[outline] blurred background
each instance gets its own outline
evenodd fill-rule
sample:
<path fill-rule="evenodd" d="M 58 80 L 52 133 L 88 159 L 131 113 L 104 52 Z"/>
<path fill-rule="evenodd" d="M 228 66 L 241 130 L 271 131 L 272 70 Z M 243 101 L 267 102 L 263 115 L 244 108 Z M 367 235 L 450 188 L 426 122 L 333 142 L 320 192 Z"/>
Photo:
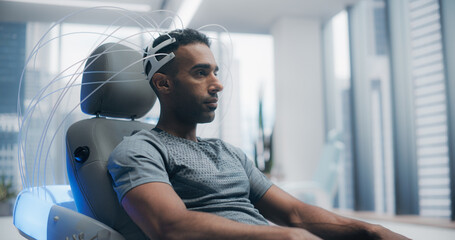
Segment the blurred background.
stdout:
<path fill-rule="evenodd" d="M 58 74 L 73 68 L 73 64 L 89 55 L 100 36 L 92 33 L 102 33 L 116 27 L 117 9 L 93 10 L 69 17 L 51 29 L 45 37 L 50 41 L 33 59 L 28 59 L 36 44 L 58 20 L 76 11 L 98 6 L 112 6 L 149 16 L 159 22 L 170 16 L 167 11 L 176 12 L 186 27 L 200 28 L 214 40 L 212 48 L 221 68 L 221 77 L 225 88 L 215 121 L 197 129 L 201 137 L 217 137 L 242 148 L 261 170 L 280 186 L 305 201 L 357 217 L 370 219 L 386 225 L 396 221 L 394 227 L 417 238 L 425 236 L 455 237 L 455 44 L 455 0 L 283 0 L 279 1 L 205 0 L 96 0 L 0 0 L 0 216 L 1 224 L 9 232 L 18 231 L 11 227 L 11 211 L 16 194 L 23 188 L 20 172 L 25 172 L 33 182 L 42 166 L 36 166 L 37 155 L 49 155 L 41 172 L 43 180 L 34 184 L 67 184 L 64 143 L 66 128 L 77 120 L 89 118 L 76 107 L 80 100 L 78 87 L 72 88 L 57 109 L 53 108 L 59 96 L 50 96 L 37 106 L 27 126 L 27 139 L 19 135 L 18 106 L 24 109 L 36 101 L 35 96 Z M 131 36 L 142 30 L 135 24 L 124 23 L 114 35 L 119 38 Z M 158 120 L 159 103 L 142 121 L 154 123 Z M 150 39 L 144 34 L 130 39 L 139 46 L 146 46 Z M 22 157 L 18 160 L 18 144 L 21 140 L 28 146 Z M 52 87 L 57 91 L 65 87 L 67 83 L 63 81 Z M 53 111 L 52 125 L 44 125 Z M 161 28 L 172 29 L 172 25 L 165 21 Z M 220 24 L 224 28 L 207 24 Z M 23 82 L 19 84 L 24 69 Z"/>

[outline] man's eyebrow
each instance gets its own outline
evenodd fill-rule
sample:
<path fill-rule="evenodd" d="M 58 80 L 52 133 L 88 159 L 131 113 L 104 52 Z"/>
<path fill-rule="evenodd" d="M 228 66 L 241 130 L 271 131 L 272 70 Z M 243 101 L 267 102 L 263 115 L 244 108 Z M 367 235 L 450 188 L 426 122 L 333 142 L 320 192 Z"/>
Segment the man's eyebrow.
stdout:
<path fill-rule="evenodd" d="M 211 65 L 209 64 L 197 64 L 195 65 L 190 69 L 193 70 L 198 68 L 209 69 L 211 68 Z M 219 69 L 218 65 L 217 67 L 216 65 L 214 71 L 218 71 Z"/>

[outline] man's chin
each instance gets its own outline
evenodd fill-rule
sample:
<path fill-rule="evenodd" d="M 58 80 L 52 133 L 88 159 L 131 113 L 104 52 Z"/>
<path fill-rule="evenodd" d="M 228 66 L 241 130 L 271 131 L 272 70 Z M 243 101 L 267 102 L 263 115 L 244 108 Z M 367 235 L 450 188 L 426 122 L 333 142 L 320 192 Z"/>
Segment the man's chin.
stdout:
<path fill-rule="evenodd" d="M 212 122 L 215 118 L 215 114 L 214 113 L 207 116 L 204 116 L 204 117 L 200 119 L 199 123 L 201 124 L 208 123 Z"/>

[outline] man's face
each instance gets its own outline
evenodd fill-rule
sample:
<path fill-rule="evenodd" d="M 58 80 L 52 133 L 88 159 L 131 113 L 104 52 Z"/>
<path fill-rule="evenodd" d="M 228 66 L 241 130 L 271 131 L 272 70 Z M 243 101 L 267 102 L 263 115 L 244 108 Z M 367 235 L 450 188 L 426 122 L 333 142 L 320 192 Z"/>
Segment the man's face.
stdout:
<path fill-rule="evenodd" d="M 174 103 L 176 116 L 181 121 L 189 123 L 205 123 L 213 121 L 215 114 L 215 110 L 217 107 L 218 97 L 217 93 L 223 90 L 223 86 L 216 76 L 218 69 L 215 59 L 209 47 L 204 44 L 199 43 L 189 44 L 190 45 L 180 46 L 175 53 L 176 57 L 175 60 L 178 70 L 176 75 L 171 77 L 174 83 L 174 89 L 172 98 Z"/>

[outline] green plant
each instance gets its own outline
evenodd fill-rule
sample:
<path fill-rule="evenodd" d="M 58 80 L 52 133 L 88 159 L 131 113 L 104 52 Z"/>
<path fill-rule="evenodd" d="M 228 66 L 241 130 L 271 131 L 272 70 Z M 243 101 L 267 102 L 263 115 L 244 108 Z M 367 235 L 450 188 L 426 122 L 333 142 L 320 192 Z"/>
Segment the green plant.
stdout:
<path fill-rule="evenodd" d="M 6 176 L 2 175 L 0 178 L 0 202 L 6 201 L 7 200 L 16 196 L 16 192 L 14 191 L 13 186 L 11 179 L 8 182 Z"/>
<path fill-rule="evenodd" d="M 255 142 L 254 151 L 254 161 L 256 166 L 259 170 L 265 174 L 270 174 L 273 166 L 272 139 L 272 133 L 266 133 L 264 125 L 263 106 L 262 93 L 259 100 L 258 113 L 258 136 Z"/>

